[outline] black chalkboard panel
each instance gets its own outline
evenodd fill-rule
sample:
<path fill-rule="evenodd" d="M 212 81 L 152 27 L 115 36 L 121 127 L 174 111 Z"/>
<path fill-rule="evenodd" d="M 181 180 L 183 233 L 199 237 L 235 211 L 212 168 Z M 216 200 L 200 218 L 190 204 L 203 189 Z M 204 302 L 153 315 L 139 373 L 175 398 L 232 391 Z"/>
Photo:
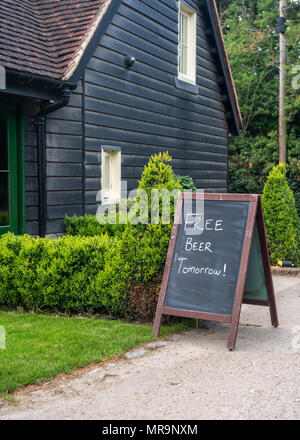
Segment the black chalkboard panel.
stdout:
<path fill-rule="evenodd" d="M 217 201 L 205 201 L 204 212 L 197 212 L 196 205 L 196 200 L 193 199 L 191 208 L 188 213 L 183 202 L 181 222 L 179 226 L 176 243 L 165 300 L 165 307 L 226 315 L 232 315 L 238 276 L 249 209 L 249 202 Z M 198 235 L 190 234 L 199 231 Z M 198 227 L 201 221 L 202 225 Z"/>
<path fill-rule="evenodd" d="M 182 193 L 177 204 L 175 220 L 171 236 L 161 289 L 154 322 L 153 333 L 158 336 L 163 314 L 216 321 L 230 324 L 228 348 L 233 351 L 235 345 L 242 303 L 269 307 L 272 325 L 278 327 L 278 319 L 266 237 L 261 199 L 260 195 L 232 194 L 218 194 Z"/>

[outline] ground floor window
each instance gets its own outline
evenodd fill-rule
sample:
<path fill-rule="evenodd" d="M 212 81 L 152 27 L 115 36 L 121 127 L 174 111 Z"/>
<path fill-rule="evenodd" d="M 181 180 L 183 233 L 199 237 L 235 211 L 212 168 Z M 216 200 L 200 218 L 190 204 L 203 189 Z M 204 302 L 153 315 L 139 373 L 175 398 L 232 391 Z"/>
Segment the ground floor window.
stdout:
<path fill-rule="evenodd" d="M 116 147 L 102 146 L 102 164 L 101 168 L 102 182 L 102 203 L 110 203 L 115 202 L 119 200 L 121 195 L 121 152 L 120 148 Z"/>

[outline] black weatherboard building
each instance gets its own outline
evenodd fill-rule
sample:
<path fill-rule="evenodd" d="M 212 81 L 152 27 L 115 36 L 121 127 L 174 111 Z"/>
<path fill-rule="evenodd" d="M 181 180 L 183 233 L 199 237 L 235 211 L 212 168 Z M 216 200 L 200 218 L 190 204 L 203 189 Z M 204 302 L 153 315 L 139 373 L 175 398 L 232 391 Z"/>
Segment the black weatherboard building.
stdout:
<path fill-rule="evenodd" d="M 6 68 L 6 89 L 0 91 L 0 234 L 9 231 L 34 235 L 57 234 L 64 232 L 64 215 L 95 213 L 98 205 L 97 194 L 102 188 L 102 202 L 120 197 L 120 179 L 128 181 L 128 190 L 135 188 L 144 166 L 152 154 L 168 150 L 173 158 L 173 167 L 176 173 L 193 177 L 196 186 L 210 192 L 225 192 L 227 188 L 228 154 L 228 134 L 238 135 L 241 124 L 241 117 L 214 0 L 0 0 L 0 64 Z"/>

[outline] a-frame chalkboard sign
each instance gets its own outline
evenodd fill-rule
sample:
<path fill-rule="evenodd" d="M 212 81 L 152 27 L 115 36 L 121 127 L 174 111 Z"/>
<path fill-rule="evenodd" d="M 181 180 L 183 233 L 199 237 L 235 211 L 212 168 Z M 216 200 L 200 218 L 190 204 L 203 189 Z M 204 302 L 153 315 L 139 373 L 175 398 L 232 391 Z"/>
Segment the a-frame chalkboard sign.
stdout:
<path fill-rule="evenodd" d="M 269 306 L 272 325 L 278 327 L 278 319 L 267 245 L 261 199 L 260 195 L 183 193 L 178 200 L 161 289 L 153 329 L 155 335 L 159 334 L 163 314 L 229 323 L 230 327 L 228 342 L 228 349 L 233 350 L 235 345 L 242 303 L 265 306 Z"/>

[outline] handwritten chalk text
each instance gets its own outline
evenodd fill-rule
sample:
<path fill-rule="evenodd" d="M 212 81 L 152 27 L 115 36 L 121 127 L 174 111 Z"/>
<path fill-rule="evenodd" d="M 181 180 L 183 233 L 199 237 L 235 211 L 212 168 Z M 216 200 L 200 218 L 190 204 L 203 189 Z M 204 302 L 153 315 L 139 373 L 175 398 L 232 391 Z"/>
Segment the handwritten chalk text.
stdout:
<path fill-rule="evenodd" d="M 212 249 L 211 248 L 211 242 L 201 242 L 193 241 L 193 238 L 189 237 L 191 238 L 187 238 L 185 249 L 188 252 L 192 251 L 207 252 L 213 253 Z"/>
<path fill-rule="evenodd" d="M 223 274 L 222 270 L 218 270 L 213 268 L 207 267 L 201 267 L 184 265 L 184 261 L 188 259 L 186 258 L 178 258 L 179 263 L 180 262 L 178 270 L 178 274 L 184 274 L 184 275 L 188 274 L 201 275 L 217 276 L 224 275 Z"/>
<path fill-rule="evenodd" d="M 217 232 L 219 231 L 223 231 L 222 225 L 223 221 L 223 220 L 219 219 L 215 220 L 216 219 L 206 219 L 204 222 L 204 218 L 203 214 L 190 214 L 190 213 L 186 215 L 185 222 L 185 230 L 189 228 L 193 227 L 193 229 L 197 229 L 202 232 L 205 230 L 208 231 L 213 231 Z"/>

